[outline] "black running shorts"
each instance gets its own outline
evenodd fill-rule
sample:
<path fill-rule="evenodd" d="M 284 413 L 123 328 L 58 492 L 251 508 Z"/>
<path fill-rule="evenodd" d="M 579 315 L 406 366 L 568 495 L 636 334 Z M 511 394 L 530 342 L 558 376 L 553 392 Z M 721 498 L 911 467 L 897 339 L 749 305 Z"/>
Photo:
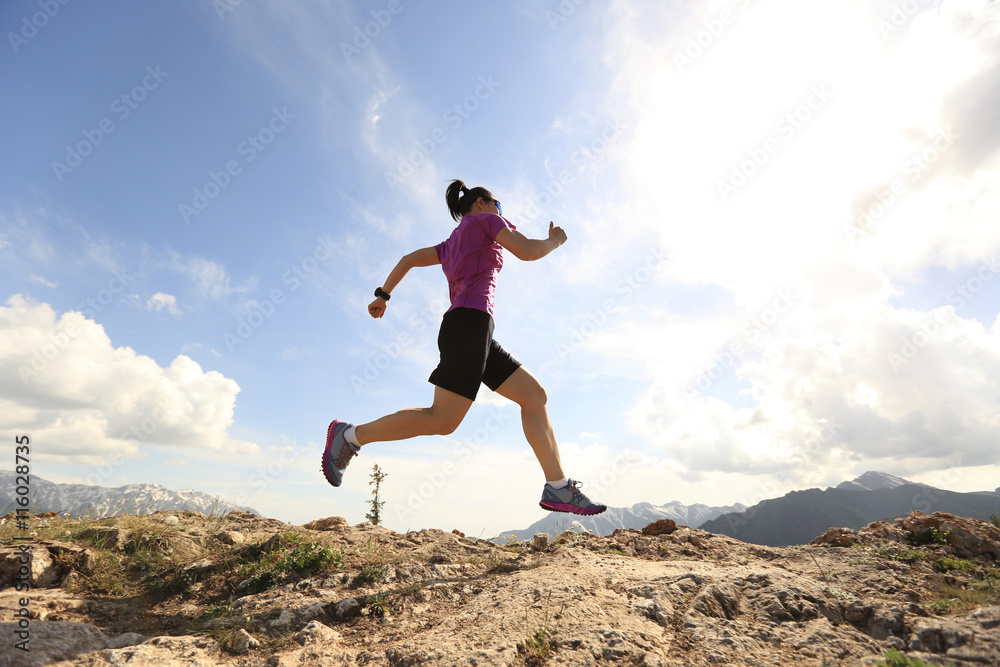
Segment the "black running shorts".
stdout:
<path fill-rule="evenodd" d="M 428 380 L 433 384 L 475 401 L 480 382 L 494 391 L 522 365 L 516 360 L 493 339 L 494 323 L 492 316 L 484 311 L 472 308 L 455 308 L 444 315 L 439 333 L 438 342 L 441 361 Z"/>

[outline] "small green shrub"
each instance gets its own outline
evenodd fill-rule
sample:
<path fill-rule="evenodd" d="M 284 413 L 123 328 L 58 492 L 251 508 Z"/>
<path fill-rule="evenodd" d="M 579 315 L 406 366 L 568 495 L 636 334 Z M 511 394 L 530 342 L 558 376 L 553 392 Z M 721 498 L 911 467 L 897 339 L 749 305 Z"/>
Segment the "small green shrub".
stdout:
<path fill-rule="evenodd" d="M 384 579 L 388 572 L 388 568 L 384 565 L 375 563 L 369 563 L 363 567 L 361 571 L 351 580 L 351 587 L 357 587 L 380 582 Z"/>
<path fill-rule="evenodd" d="M 886 654 L 884 660 L 881 660 L 877 663 L 878 667 L 941 667 L 936 663 L 930 663 L 926 664 L 918 658 L 909 658 L 904 654 L 899 652 L 895 649 L 889 649 Z"/>
<path fill-rule="evenodd" d="M 384 619 L 390 612 L 390 605 L 387 596 L 383 594 L 377 594 L 368 598 L 365 605 L 361 608 L 360 613 L 363 615 L 370 615 Z"/>
<path fill-rule="evenodd" d="M 956 572 L 960 574 L 966 574 L 971 575 L 976 573 L 980 566 L 970 561 L 950 556 L 946 556 L 933 563 L 932 567 L 936 572 L 945 573 Z"/>
<path fill-rule="evenodd" d="M 910 563 L 927 560 L 927 554 L 923 551 L 911 549 L 903 549 L 894 555 L 894 559 L 901 562 Z"/>
<path fill-rule="evenodd" d="M 947 533 L 942 531 L 936 526 L 918 534 L 912 534 L 911 542 L 917 546 L 921 546 L 931 544 L 935 544 L 944 545 L 948 543 L 947 538 Z"/>
<path fill-rule="evenodd" d="M 276 584 L 282 576 L 293 573 L 306 577 L 331 569 L 343 570 L 344 550 L 337 551 L 314 542 L 302 543 L 302 537 L 296 534 L 290 533 L 288 539 L 284 535 L 277 541 L 278 549 L 267 554 L 258 562 L 245 565 L 239 570 L 239 576 L 246 579 L 245 587 L 252 593 L 264 591 Z M 291 548 L 281 547 L 282 543 L 295 546 Z"/>

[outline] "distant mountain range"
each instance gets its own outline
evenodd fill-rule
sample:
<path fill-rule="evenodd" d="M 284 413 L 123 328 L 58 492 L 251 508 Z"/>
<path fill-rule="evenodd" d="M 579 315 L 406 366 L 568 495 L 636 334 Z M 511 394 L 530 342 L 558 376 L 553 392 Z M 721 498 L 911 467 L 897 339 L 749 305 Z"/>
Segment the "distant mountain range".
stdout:
<path fill-rule="evenodd" d="M 878 472 L 868 472 L 854 480 L 842 483 L 835 488 L 793 491 L 780 498 L 766 500 L 746 510 L 722 515 L 698 526 L 706 531 L 728 535 L 744 542 L 769 546 L 783 546 L 805 544 L 832 527 L 860 528 L 876 520 L 891 520 L 917 510 L 929 513 L 940 511 L 986 521 L 995 515 L 1000 517 L 1000 488 L 992 492 L 955 493 Z"/>
<path fill-rule="evenodd" d="M 30 478 L 30 505 L 31 515 L 49 511 L 61 513 L 67 512 L 74 517 L 87 516 L 102 517 L 128 513 L 146 513 L 159 510 L 188 510 L 217 515 L 240 509 L 260 515 L 252 508 L 230 504 L 210 495 L 189 489 L 172 491 L 158 484 L 135 484 L 112 488 L 79 484 L 56 484 L 32 474 Z M 16 473 L 0 469 L 0 515 L 14 511 L 17 506 L 15 493 Z"/>
<path fill-rule="evenodd" d="M 502 542 L 510 536 L 522 540 L 530 540 L 535 533 L 546 533 L 554 537 L 568 530 L 582 530 L 601 537 L 612 534 L 616 529 L 628 528 L 639 529 L 660 519 L 671 519 L 680 524 L 695 526 L 726 513 L 745 511 L 746 506 L 739 504 L 721 507 L 711 507 L 701 504 L 697 504 L 688 506 L 678 502 L 672 502 L 662 505 L 656 505 L 646 502 L 641 502 L 629 507 L 610 507 L 602 514 L 587 517 L 560 513 L 550 513 L 525 529 L 504 531 L 492 541 Z"/>

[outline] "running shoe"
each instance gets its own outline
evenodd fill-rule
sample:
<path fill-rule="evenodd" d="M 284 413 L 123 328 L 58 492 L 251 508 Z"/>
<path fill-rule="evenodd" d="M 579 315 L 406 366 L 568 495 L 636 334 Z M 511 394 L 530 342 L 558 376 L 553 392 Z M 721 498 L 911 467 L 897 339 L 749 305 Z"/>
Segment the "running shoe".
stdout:
<path fill-rule="evenodd" d="M 544 485 L 542 497 L 539 505 L 544 509 L 551 511 L 587 515 L 593 515 L 601 513 L 607 509 L 606 505 L 597 504 L 590 501 L 578 488 L 581 484 L 580 482 L 570 479 L 566 487 L 559 489 L 555 489 L 548 484 Z"/>
<path fill-rule="evenodd" d="M 329 426 L 325 449 L 322 460 L 322 471 L 327 481 L 335 487 L 340 487 L 343 475 L 352 458 L 357 455 L 360 448 L 347 441 L 344 436 L 345 432 L 352 424 L 335 420 Z"/>

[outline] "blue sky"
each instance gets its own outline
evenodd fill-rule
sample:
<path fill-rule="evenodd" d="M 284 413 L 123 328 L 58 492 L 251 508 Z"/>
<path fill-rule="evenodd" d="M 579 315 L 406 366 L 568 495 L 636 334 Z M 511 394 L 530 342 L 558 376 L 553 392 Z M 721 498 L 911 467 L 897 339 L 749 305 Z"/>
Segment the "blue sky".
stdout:
<path fill-rule="evenodd" d="M 490 188 L 502 200 L 505 214 L 527 236 L 544 237 L 549 219 L 566 229 L 570 242 L 540 262 L 506 261 L 497 295 L 496 337 L 543 382 L 566 469 L 594 498 L 619 507 L 642 501 L 748 505 L 795 489 L 832 485 L 873 468 L 962 492 L 996 488 L 1000 345 L 996 344 L 1000 245 L 996 108 L 1000 46 L 996 5 L 989 2 L 846 2 L 822 8 L 786 0 L 656 3 L 525 0 L 462 6 L 410 2 L 67 2 L 6 2 L 0 12 L 4 131 L 0 137 L 0 435 L 32 437 L 34 473 L 51 481 L 116 485 L 145 482 L 202 490 L 296 524 L 330 514 L 363 521 L 372 463 L 385 469 L 386 526 L 399 530 L 439 527 L 487 537 L 537 520 L 542 474 L 521 434 L 517 408 L 484 388 L 462 427 L 450 436 L 371 445 L 355 460 L 339 490 L 326 486 L 318 467 L 326 426 L 334 417 L 362 423 L 401 408 L 427 406 L 447 285 L 438 268 L 414 270 L 397 289 L 385 319 L 371 320 L 364 307 L 401 254 L 443 241 L 454 226 L 442 199 L 451 177 Z"/>

